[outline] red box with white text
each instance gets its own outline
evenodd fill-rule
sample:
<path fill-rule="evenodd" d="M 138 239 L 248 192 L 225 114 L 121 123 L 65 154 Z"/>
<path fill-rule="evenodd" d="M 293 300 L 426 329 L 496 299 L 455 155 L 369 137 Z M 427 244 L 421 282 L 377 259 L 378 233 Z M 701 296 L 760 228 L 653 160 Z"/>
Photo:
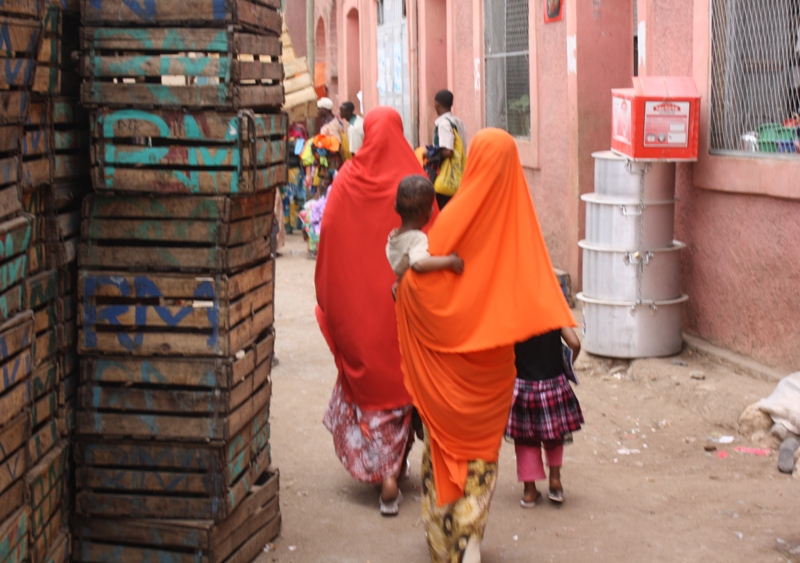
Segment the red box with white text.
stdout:
<path fill-rule="evenodd" d="M 612 150 L 636 160 L 697 161 L 699 137 L 700 97 L 694 80 L 689 77 L 633 77 L 633 88 L 612 89 Z"/>

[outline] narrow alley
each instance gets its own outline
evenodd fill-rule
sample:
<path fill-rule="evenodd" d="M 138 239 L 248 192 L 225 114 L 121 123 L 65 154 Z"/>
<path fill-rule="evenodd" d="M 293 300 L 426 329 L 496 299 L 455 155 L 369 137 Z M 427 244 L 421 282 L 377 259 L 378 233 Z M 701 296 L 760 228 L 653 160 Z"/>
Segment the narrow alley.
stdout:
<path fill-rule="evenodd" d="M 566 502 L 561 508 L 545 503 L 532 510 L 522 510 L 518 503 L 522 488 L 516 481 L 513 445 L 502 445 L 499 481 L 482 550 L 484 563 L 547 561 L 792 561 L 800 540 L 800 482 L 778 472 L 774 453 L 767 458 L 735 450 L 752 445 L 736 434 L 736 420 L 745 406 L 770 393 L 775 384 L 736 373 L 707 359 L 687 351 L 675 358 L 617 362 L 582 356 L 576 371 L 582 383 L 576 388 L 587 422 L 566 451 L 563 474 Z M 421 449 L 417 443 L 411 455 L 412 477 L 401 485 L 405 498 L 397 519 L 380 517 L 377 490 L 352 480 L 335 455 L 331 438 L 321 422 L 336 376 L 333 361 L 314 319 L 314 261 L 308 259 L 301 237 L 291 234 L 278 261 L 276 299 L 277 355 L 281 363 L 273 371 L 274 397 L 271 418 L 273 464 L 280 469 L 283 534 L 258 558 L 261 563 L 400 563 L 428 561 L 419 501 Z M 736 437 L 731 445 L 708 442 L 727 435 Z"/>

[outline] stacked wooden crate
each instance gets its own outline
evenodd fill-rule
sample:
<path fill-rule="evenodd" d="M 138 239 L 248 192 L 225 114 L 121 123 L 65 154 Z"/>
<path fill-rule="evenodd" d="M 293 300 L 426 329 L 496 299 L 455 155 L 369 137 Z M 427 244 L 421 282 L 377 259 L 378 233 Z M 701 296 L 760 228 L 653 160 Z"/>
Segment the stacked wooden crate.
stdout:
<path fill-rule="evenodd" d="M 250 562 L 280 530 L 277 471 L 270 468 L 269 430 L 270 376 L 273 345 L 273 265 L 269 241 L 277 186 L 285 181 L 285 142 L 288 120 L 280 111 L 283 98 L 279 0 L 233 0 L 225 2 L 166 0 L 141 5 L 123 0 L 83 0 L 83 101 L 90 112 L 93 195 L 84 200 L 79 265 L 79 348 L 81 364 L 75 452 L 78 495 L 73 557 L 77 561 L 149 562 L 154 560 Z"/>
<path fill-rule="evenodd" d="M 28 498 L 26 475 L 33 462 L 29 453 L 32 437 L 33 377 L 35 358 L 35 324 L 33 313 L 25 310 L 24 285 L 30 270 L 30 259 L 35 237 L 40 233 L 37 218 L 23 213 L 23 198 L 21 189 L 23 129 L 31 103 L 31 93 L 36 76 L 36 61 L 42 38 L 42 24 L 43 8 L 40 0 L 11 0 L 0 3 L 0 56 L 2 67 L 0 74 L 0 369 L 2 373 L 0 380 L 0 561 L 30 561 L 29 540 L 32 523 L 32 508 Z"/>
<path fill-rule="evenodd" d="M 75 485 L 70 439 L 74 425 L 74 409 L 69 406 L 76 401 L 78 376 L 76 346 L 77 237 L 80 223 L 80 198 L 90 187 L 88 144 L 88 120 L 80 106 L 80 77 L 71 56 L 79 47 L 80 12 L 76 3 L 47 0 L 42 5 L 42 36 L 37 52 L 37 62 L 29 110 L 25 123 L 21 147 L 20 184 L 24 211 L 33 219 L 33 233 L 29 257 L 28 276 L 23 284 L 23 306 L 33 312 L 35 338 L 31 384 L 31 437 L 28 445 L 29 467 L 25 479 L 31 514 L 29 537 L 29 561 L 58 563 L 68 560 L 70 548 L 69 523 L 74 506 Z"/>

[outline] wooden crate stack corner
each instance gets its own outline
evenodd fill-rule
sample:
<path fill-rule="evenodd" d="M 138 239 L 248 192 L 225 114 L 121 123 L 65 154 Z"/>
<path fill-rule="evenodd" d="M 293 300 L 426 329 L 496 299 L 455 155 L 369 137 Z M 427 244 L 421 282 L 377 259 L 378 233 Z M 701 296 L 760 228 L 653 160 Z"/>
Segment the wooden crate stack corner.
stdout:
<path fill-rule="evenodd" d="M 79 361 L 73 453 L 77 468 L 72 557 L 74 561 L 120 560 L 147 563 L 154 552 L 165 559 L 201 558 L 211 563 L 252 561 L 280 531 L 279 474 L 271 464 L 269 421 L 274 330 L 274 263 L 270 243 L 277 187 L 285 182 L 287 116 L 281 110 L 284 99 L 279 0 L 239 0 L 222 3 L 160 0 L 142 11 L 124 0 L 81 0 L 81 100 L 89 115 L 89 169 L 94 193 L 81 201 L 81 215 L 57 218 L 65 235 L 79 225 L 76 314 Z"/>

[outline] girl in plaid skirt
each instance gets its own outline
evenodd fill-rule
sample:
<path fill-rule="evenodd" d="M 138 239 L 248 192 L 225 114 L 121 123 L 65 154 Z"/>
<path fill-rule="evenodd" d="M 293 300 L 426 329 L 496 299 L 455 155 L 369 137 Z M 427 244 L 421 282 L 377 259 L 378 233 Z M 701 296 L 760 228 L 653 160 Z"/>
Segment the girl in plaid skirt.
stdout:
<path fill-rule="evenodd" d="M 541 452 L 543 448 L 549 470 L 549 499 L 557 503 L 562 503 L 564 499 L 560 473 L 565 439 L 580 428 L 584 421 L 580 406 L 566 376 L 565 361 L 571 361 L 562 349 L 562 337 L 572 352 L 572 360 L 576 359 L 580 351 L 580 341 L 573 329 L 567 327 L 534 337 L 515 346 L 517 377 L 506 433 L 506 437 L 514 440 L 517 460 L 518 480 L 524 483 L 523 497 L 520 501 L 522 508 L 532 508 L 542 496 L 536 488 L 535 481 L 546 479 Z"/>

